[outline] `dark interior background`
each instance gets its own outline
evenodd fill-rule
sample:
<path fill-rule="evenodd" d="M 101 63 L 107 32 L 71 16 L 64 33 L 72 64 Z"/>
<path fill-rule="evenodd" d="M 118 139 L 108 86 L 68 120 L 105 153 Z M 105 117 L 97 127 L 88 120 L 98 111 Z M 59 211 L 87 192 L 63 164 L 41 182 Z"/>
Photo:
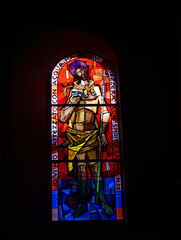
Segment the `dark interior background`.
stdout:
<path fill-rule="evenodd" d="M 42 121 L 43 110 L 36 107 L 36 101 L 48 101 L 49 95 L 49 82 L 42 90 L 40 85 L 23 88 L 23 74 L 32 74 L 25 69 L 31 69 L 30 63 L 32 63 L 31 55 L 29 61 L 23 62 L 27 58 L 22 55 L 28 44 L 31 54 L 31 43 L 36 37 L 40 37 L 43 46 L 43 36 L 49 32 L 63 30 L 77 30 L 90 33 L 104 40 L 114 50 L 119 62 L 120 87 L 123 129 L 127 207 L 128 219 L 128 233 L 130 238 L 161 239 L 165 236 L 180 237 L 180 195 L 181 181 L 179 145 L 179 138 L 180 130 L 179 126 L 180 58 L 180 17 L 176 10 L 166 9 L 157 7 L 152 11 L 149 6 L 130 6 L 126 9 L 120 5 L 109 4 L 90 6 L 92 2 L 84 3 L 60 2 L 58 6 L 43 2 L 45 4 L 32 6 L 27 3 L 22 6 L 14 3 L 1 9 L 2 20 L 1 25 L 1 53 L 2 65 L 1 93 L 2 119 L 1 123 L 2 147 L 2 159 L 1 163 L 2 171 L 1 191 L 2 201 L 1 205 L 3 228 L 2 234 L 6 234 L 8 240 L 17 237 L 24 239 L 34 238 L 57 239 L 61 237 L 71 239 L 77 237 L 83 239 L 93 235 L 94 239 L 103 238 L 120 238 L 119 230 L 114 234 L 111 230 L 111 224 L 109 230 L 100 225 L 99 233 L 94 234 L 94 224 L 86 228 L 80 223 L 77 227 L 76 234 L 72 235 L 72 224 L 67 225 L 67 234 L 62 234 L 59 228 L 54 237 L 49 228 L 47 219 L 48 185 L 48 150 L 45 144 L 45 152 L 40 152 L 38 146 L 42 134 L 41 129 L 49 120 L 49 116 L 45 114 Z M 41 77 L 41 63 L 36 61 L 32 67 L 37 69 L 36 74 Z M 17 66 L 23 70 L 16 75 L 16 64 L 20 59 L 22 64 Z M 41 91 L 47 91 L 47 99 L 41 99 Z M 19 87 L 22 89 L 22 95 L 14 94 Z M 36 152 L 36 159 L 40 158 L 40 162 L 35 162 L 32 152 Z M 45 141 L 49 141 L 49 130 L 47 125 L 47 133 Z M 42 164 L 41 158 L 47 155 L 47 161 Z M 75 35 L 75 41 L 80 37 Z M 20 106 L 14 104 L 21 102 Z M 32 52 L 37 50 L 32 48 Z"/>

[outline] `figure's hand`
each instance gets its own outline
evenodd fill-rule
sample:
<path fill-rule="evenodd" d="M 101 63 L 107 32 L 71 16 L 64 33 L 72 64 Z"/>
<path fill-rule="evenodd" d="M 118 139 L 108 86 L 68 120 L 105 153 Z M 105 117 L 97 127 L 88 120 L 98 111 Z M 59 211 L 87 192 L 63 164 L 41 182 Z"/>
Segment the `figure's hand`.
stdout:
<path fill-rule="evenodd" d="M 72 95 L 70 98 L 70 102 L 73 104 L 77 104 L 80 100 L 80 97 L 77 95 Z"/>
<path fill-rule="evenodd" d="M 106 134 L 102 134 L 102 138 L 101 140 L 99 135 L 98 138 L 98 139 L 101 143 L 101 145 L 106 146 L 108 143 L 107 139 L 105 135 Z"/>

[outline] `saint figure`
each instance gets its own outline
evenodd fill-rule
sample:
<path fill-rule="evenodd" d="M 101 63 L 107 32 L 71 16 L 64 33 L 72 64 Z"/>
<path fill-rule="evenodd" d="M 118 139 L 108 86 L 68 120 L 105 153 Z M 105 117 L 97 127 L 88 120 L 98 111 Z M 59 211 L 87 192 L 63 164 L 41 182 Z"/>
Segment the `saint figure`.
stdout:
<path fill-rule="evenodd" d="M 97 108 L 97 104 L 103 104 L 104 102 L 101 92 L 100 87 L 94 85 L 94 81 L 89 78 L 87 65 L 81 61 L 75 61 L 69 66 L 69 70 L 75 78 L 72 86 L 67 86 L 71 89 L 66 103 L 67 105 L 60 110 L 61 114 L 60 121 L 65 123 L 68 119 L 68 127 L 66 131 L 67 140 L 65 141 L 64 145 L 68 147 L 68 171 L 71 176 L 73 169 L 73 160 L 76 159 L 76 162 L 78 171 L 77 175 L 79 192 L 81 196 L 86 196 L 87 192 L 87 173 L 86 169 L 87 165 L 86 159 L 88 159 L 88 166 L 89 166 L 94 186 L 94 189 L 98 189 L 97 195 L 99 203 L 104 211 L 110 216 L 114 214 L 112 208 L 107 204 L 104 192 L 102 177 L 99 164 L 97 161 L 97 145 L 101 143 L 101 147 L 106 146 L 108 143 L 106 136 L 106 127 L 110 117 L 110 114 L 105 106 L 102 107 L 102 118 L 101 131 L 96 118 Z M 81 206 L 77 207 L 73 213 L 74 218 L 80 216 L 87 211 L 87 203 L 82 201 Z M 66 97 L 66 86 L 63 92 Z"/>

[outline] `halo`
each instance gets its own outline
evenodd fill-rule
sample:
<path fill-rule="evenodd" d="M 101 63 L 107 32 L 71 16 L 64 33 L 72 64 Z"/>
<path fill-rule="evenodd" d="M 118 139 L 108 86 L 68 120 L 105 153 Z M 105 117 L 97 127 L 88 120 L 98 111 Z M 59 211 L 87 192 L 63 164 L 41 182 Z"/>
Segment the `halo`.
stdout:
<path fill-rule="evenodd" d="M 87 70 L 85 71 L 88 71 L 88 67 L 85 63 L 85 62 L 77 60 L 74 61 L 74 62 L 69 65 L 69 70 L 74 77 L 76 74 L 76 72 L 77 68 L 82 67 L 83 67 Z"/>

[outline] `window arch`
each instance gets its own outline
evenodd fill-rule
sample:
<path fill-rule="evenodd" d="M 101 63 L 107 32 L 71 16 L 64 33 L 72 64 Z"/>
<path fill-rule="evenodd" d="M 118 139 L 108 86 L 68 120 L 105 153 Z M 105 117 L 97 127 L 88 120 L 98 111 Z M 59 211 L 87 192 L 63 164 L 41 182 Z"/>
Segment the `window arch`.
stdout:
<path fill-rule="evenodd" d="M 122 195 L 121 172 L 120 165 L 121 159 L 120 146 L 119 103 L 117 99 L 118 93 L 116 74 L 108 62 L 100 56 L 87 52 L 80 52 L 69 55 L 60 60 L 52 71 L 51 82 L 51 129 L 52 151 L 51 157 L 52 165 L 52 221 L 99 220 L 123 220 Z"/>

